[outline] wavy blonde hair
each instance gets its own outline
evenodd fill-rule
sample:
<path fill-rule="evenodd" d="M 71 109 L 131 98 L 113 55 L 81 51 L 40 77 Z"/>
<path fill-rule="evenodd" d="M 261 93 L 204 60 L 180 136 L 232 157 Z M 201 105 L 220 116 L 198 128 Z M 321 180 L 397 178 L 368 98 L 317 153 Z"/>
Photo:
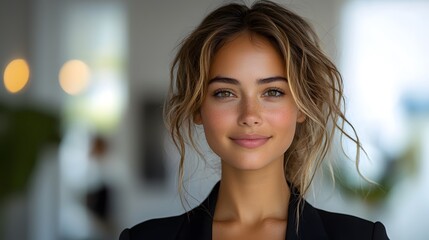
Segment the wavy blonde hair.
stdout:
<path fill-rule="evenodd" d="M 168 98 L 164 108 L 165 119 L 174 143 L 180 152 L 179 181 L 179 188 L 181 188 L 183 179 L 186 146 L 190 145 L 197 148 L 193 136 L 195 128 L 193 117 L 199 110 L 205 97 L 209 71 L 213 57 L 222 45 L 234 36 L 245 31 L 264 37 L 275 47 L 284 61 L 288 81 L 294 99 L 298 107 L 306 116 L 306 120 L 298 126 L 293 142 L 284 155 L 284 165 L 286 180 L 298 189 L 301 198 L 306 194 L 316 173 L 331 147 L 336 131 L 352 140 L 356 145 L 356 165 L 359 161 L 360 141 L 353 127 L 345 117 L 344 110 L 343 82 L 340 73 L 319 46 L 319 40 L 311 26 L 301 17 L 282 6 L 269 1 L 257 1 L 250 7 L 243 4 L 233 3 L 221 7 L 210 13 L 194 31 L 186 38 L 181 43 L 171 68 L 171 81 Z M 345 125 L 349 125 L 352 130 L 352 136 L 345 131 Z"/>

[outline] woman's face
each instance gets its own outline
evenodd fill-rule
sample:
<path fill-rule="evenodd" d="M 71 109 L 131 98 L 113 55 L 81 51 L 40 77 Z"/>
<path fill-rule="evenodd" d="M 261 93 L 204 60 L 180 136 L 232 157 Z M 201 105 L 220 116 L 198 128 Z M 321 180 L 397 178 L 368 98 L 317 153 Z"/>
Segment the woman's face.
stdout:
<path fill-rule="evenodd" d="M 290 145 L 294 136 L 297 122 L 302 122 L 305 117 L 298 109 L 291 94 L 284 69 L 282 58 L 267 40 L 254 34 L 242 33 L 225 44 L 215 55 L 210 68 L 207 95 L 199 111 L 195 117 L 195 123 L 203 125 L 207 141 L 212 150 L 221 158 L 223 164 L 227 164 L 234 168 L 244 170 L 254 170 L 263 168 L 274 162 L 283 161 L 283 155 Z"/>

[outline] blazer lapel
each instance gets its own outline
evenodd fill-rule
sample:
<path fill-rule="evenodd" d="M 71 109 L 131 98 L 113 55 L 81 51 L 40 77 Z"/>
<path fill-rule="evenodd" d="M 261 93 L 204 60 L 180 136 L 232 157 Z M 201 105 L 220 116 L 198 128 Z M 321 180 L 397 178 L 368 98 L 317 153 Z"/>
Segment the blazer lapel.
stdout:
<path fill-rule="evenodd" d="M 220 182 L 218 182 L 213 188 L 209 195 L 203 202 L 203 203 L 189 212 L 188 213 L 188 218 L 182 227 L 182 229 L 177 239 L 179 240 L 200 239 L 202 240 L 207 239 L 212 239 L 212 229 L 213 219 L 219 188 Z"/>
<path fill-rule="evenodd" d="M 314 239 L 323 240 L 328 239 L 324 226 L 319 214 L 316 209 L 303 199 L 299 210 L 299 214 L 300 212 L 298 231 L 297 230 L 297 222 L 298 220 L 296 214 L 298 209 L 299 195 L 297 189 L 291 186 L 291 195 L 289 203 L 288 212 L 288 220 L 286 232 L 286 240 L 307 240 Z"/>

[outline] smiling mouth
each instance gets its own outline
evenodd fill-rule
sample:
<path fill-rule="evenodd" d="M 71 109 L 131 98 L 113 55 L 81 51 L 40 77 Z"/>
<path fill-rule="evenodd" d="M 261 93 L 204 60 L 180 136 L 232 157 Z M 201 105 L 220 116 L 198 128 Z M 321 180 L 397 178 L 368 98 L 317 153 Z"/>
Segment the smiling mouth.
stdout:
<path fill-rule="evenodd" d="M 231 139 L 232 141 L 238 145 L 242 147 L 251 149 L 259 147 L 265 144 L 271 137 L 259 136 L 242 136 L 244 137 L 232 138 Z"/>

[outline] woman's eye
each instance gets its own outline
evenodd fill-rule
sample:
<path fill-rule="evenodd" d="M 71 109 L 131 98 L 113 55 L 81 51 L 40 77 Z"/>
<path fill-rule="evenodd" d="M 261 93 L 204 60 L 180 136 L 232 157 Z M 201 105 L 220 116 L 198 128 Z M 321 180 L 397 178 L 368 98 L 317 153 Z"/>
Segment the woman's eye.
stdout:
<path fill-rule="evenodd" d="M 284 92 L 278 89 L 271 89 L 267 91 L 264 94 L 264 96 L 271 97 L 280 97 L 284 95 Z"/>
<path fill-rule="evenodd" d="M 219 90 L 215 92 L 214 95 L 215 97 L 222 98 L 226 98 L 234 96 L 233 93 L 227 90 Z"/>

